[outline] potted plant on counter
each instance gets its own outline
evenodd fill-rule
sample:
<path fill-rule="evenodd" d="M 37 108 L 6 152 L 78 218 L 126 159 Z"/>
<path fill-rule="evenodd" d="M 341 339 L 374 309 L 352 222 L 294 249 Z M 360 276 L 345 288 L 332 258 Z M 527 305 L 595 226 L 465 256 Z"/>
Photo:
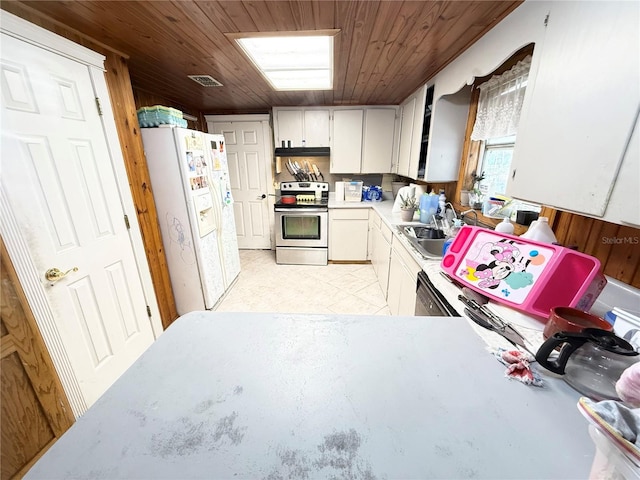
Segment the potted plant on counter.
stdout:
<path fill-rule="evenodd" d="M 472 183 L 473 186 L 472 191 L 469 192 L 469 205 L 473 208 L 477 210 L 481 210 L 483 202 L 483 195 L 480 189 L 480 182 L 486 177 L 484 172 L 478 174 L 474 171 L 471 175 Z"/>
<path fill-rule="evenodd" d="M 464 182 L 462 186 L 462 189 L 460 193 L 460 201 L 461 205 L 466 206 L 470 205 L 470 193 L 472 193 L 476 175 L 476 171 L 475 173 L 470 174 Z"/>
<path fill-rule="evenodd" d="M 410 195 L 404 196 L 400 193 L 400 198 L 401 202 L 400 206 L 401 212 L 401 217 L 402 221 L 407 222 L 412 221 L 416 210 L 418 209 L 418 203 L 415 196 Z"/>

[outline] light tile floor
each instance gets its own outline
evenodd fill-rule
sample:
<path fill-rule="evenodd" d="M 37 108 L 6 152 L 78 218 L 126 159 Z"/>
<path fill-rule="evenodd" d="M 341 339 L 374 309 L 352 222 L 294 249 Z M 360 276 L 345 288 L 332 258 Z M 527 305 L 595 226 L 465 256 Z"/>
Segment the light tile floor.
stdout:
<path fill-rule="evenodd" d="M 315 313 L 342 314 L 390 315 L 390 311 L 371 264 L 330 264 L 326 266 L 282 265 L 275 264 L 275 251 L 267 250 L 240 250 L 241 271 L 236 282 L 219 305 L 214 309 L 218 311 L 237 312 Z"/>

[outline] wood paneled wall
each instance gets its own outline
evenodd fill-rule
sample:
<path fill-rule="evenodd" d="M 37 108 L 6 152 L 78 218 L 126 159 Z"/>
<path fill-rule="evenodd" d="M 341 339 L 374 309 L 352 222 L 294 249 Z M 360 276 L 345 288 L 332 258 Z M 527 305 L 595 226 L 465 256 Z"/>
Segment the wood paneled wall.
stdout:
<path fill-rule="evenodd" d="M 105 55 L 105 76 L 110 95 L 120 142 L 138 219 L 155 290 L 163 325 L 165 329 L 178 317 L 171 285 L 147 166 L 138 125 L 136 110 L 126 57 L 113 49 L 37 12 L 24 4 L 15 2 L 2 2 L 3 9 L 28 21 L 97 52 Z"/>
<path fill-rule="evenodd" d="M 552 224 L 553 229 L 559 243 L 568 246 L 576 246 L 579 251 L 593 256 L 599 259 L 603 266 L 603 273 L 611 277 L 640 289 L 640 229 L 627 226 L 623 226 L 567 212 L 558 211 Z"/>

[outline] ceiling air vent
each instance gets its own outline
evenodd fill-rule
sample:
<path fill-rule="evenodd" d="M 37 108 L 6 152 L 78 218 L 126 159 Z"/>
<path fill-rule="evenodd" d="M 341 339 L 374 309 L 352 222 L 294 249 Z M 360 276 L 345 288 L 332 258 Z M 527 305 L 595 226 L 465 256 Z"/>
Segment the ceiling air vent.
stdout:
<path fill-rule="evenodd" d="M 209 75 L 188 75 L 188 77 L 201 85 L 205 87 L 219 87 L 224 85 Z"/>

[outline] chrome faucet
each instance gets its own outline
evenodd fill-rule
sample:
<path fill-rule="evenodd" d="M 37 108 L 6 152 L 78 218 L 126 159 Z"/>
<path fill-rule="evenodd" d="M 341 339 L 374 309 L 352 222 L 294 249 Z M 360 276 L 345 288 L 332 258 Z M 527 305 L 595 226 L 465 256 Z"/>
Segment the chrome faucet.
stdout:
<path fill-rule="evenodd" d="M 458 218 L 457 214 L 454 207 L 450 202 L 446 202 L 444 208 L 445 212 L 442 212 L 442 216 L 445 217 L 446 217 L 446 212 L 449 208 L 453 213 L 453 217 L 452 220 Z"/>
<path fill-rule="evenodd" d="M 475 209 L 470 209 L 460 213 L 460 217 L 461 219 L 466 215 L 470 213 L 473 213 L 474 215 L 474 226 L 477 226 L 478 220 L 478 218 L 477 213 Z"/>

